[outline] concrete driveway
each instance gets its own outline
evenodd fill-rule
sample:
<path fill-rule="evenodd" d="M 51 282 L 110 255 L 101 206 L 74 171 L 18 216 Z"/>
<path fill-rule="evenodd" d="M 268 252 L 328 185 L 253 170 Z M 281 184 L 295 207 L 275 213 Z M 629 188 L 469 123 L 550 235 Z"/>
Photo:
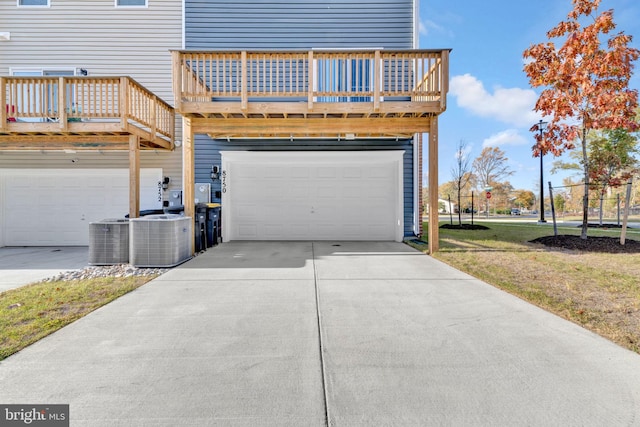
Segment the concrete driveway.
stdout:
<path fill-rule="evenodd" d="M 51 277 L 66 271 L 82 269 L 88 265 L 88 247 L 0 247 L 0 292 L 19 287 Z"/>
<path fill-rule="evenodd" d="M 0 363 L 0 403 L 70 403 L 72 426 L 428 426 L 432 425 L 471 426 L 603 426 L 640 424 L 640 356 L 398 243 L 333 242 L 231 243 L 220 245 Z"/>

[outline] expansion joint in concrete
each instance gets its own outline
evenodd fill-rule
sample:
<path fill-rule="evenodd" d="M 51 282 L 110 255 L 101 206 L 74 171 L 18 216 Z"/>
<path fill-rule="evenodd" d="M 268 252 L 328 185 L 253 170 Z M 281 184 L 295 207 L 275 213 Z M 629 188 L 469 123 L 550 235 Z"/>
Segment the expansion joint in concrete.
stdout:
<path fill-rule="evenodd" d="M 323 392 L 324 398 L 325 420 L 325 425 L 329 426 L 331 421 L 328 402 L 328 385 L 324 355 L 324 345 L 323 334 L 322 319 L 320 305 L 320 297 L 318 273 L 315 261 L 316 261 L 314 245 L 312 241 L 311 245 L 312 253 L 312 260 L 314 276 L 315 304 L 316 302 L 316 315 L 318 330 L 319 353 Z"/>

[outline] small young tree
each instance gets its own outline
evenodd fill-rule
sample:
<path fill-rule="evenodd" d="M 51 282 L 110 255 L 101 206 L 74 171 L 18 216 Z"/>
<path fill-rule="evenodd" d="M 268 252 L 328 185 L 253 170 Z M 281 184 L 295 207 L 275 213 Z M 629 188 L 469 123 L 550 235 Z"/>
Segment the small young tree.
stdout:
<path fill-rule="evenodd" d="M 532 87 L 544 87 L 534 109 L 551 120 L 541 133 L 538 124 L 531 127 L 537 141 L 532 150 L 535 157 L 550 152 L 557 156 L 566 150 L 574 148 L 574 141 L 579 138 L 582 143 L 584 174 L 583 218 L 581 238 L 587 239 L 589 192 L 589 174 L 587 156 L 587 138 L 590 130 L 615 129 L 635 130 L 635 110 L 638 104 L 638 91 L 628 88 L 635 61 L 640 57 L 640 51 L 629 46 L 632 37 L 623 33 L 611 34 L 615 27 L 612 9 L 598 14 L 598 10 L 601 0 L 572 0 L 573 9 L 567 16 L 567 20 L 561 22 L 546 34 L 549 39 L 565 39 L 559 48 L 551 41 L 534 45 L 525 50 L 523 56 L 528 61 L 524 68 Z M 591 24 L 583 26 L 582 22 L 588 20 Z M 604 44 L 602 38 L 609 37 Z"/>
<path fill-rule="evenodd" d="M 635 156 L 639 152 L 637 138 L 629 132 L 622 129 L 608 130 L 600 132 L 591 132 L 587 142 L 587 168 L 589 172 L 590 188 L 590 195 L 598 198 L 600 204 L 599 211 L 599 222 L 602 226 L 604 207 L 604 197 L 609 188 L 619 187 L 625 183 L 637 172 L 638 161 Z M 552 173 L 558 170 L 571 170 L 584 171 L 584 160 L 581 153 L 574 151 L 569 154 L 571 161 L 557 161 L 553 163 Z"/>
<path fill-rule="evenodd" d="M 637 139 L 627 131 L 620 129 L 610 131 L 606 131 L 599 137 L 593 139 L 590 144 L 589 157 L 589 169 L 590 177 L 594 185 L 599 191 L 599 222 L 601 226 L 603 222 L 604 198 L 609 187 L 619 187 L 629 181 L 633 175 L 637 172 L 637 159 L 633 156 L 638 152 L 637 145 Z"/>
<path fill-rule="evenodd" d="M 455 154 L 456 162 L 454 166 L 451 170 L 452 178 L 454 185 L 454 189 L 457 195 L 458 217 L 459 225 L 463 224 L 461 218 L 462 213 L 461 192 L 468 187 L 471 177 L 470 170 L 470 162 L 468 154 L 467 145 L 465 141 L 461 140 L 458 144 L 457 149 Z"/>
<path fill-rule="evenodd" d="M 554 195 L 554 203 L 556 212 L 560 213 L 564 213 L 566 208 L 565 199 L 564 195 L 562 194 L 558 194 Z"/>

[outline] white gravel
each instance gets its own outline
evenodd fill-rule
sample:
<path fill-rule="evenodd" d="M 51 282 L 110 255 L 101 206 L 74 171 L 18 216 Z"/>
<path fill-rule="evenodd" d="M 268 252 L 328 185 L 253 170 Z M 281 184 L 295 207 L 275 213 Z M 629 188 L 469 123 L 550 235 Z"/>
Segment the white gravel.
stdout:
<path fill-rule="evenodd" d="M 118 265 L 100 266 L 95 266 L 87 267 L 81 270 L 73 270 L 61 273 L 57 275 L 41 280 L 44 282 L 90 279 L 104 277 L 120 277 L 143 276 L 153 276 L 160 275 L 170 270 L 170 268 L 138 268 L 128 264 L 116 264 Z"/>

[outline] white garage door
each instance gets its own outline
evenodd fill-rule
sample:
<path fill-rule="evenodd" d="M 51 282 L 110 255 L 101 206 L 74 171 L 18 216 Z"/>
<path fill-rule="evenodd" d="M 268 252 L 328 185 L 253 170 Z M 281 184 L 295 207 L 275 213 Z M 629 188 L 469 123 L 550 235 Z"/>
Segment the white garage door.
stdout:
<path fill-rule="evenodd" d="M 0 225 L 2 229 L 3 245 L 8 246 L 55 246 L 88 245 L 89 223 L 107 218 L 122 218 L 129 212 L 129 171 L 125 169 L 100 169 L 97 170 L 0 170 L 0 193 L 2 201 L 0 212 Z M 141 209 L 157 209 L 161 207 L 161 191 L 158 184 L 162 175 L 162 169 L 141 169 Z"/>
<path fill-rule="evenodd" d="M 388 240 L 402 241 L 403 228 L 402 151 L 350 152 L 222 152 L 222 175 L 223 237 L 224 241 L 239 240 Z"/>

